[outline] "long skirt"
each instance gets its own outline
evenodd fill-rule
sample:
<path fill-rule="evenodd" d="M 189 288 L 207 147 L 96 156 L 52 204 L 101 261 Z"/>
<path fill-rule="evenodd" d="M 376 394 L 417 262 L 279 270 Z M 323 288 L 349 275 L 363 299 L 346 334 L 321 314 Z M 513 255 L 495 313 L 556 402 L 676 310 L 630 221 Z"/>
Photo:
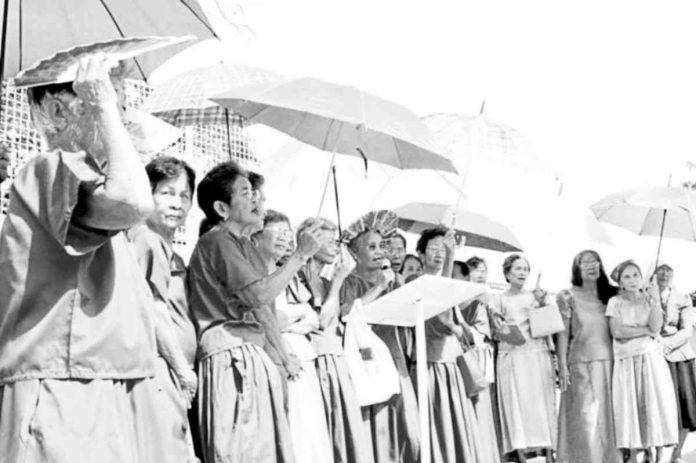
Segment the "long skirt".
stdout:
<path fill-rule="evenodd" d="M 383 340 L 389 349 L 399 374 L 400 392 L 385 402 L 361 408 L 364 420 L 368 422 L 370 432 L 375 463 L 413 463 L 418 461 L 419 451 L 419 423 L 418 406 L 414 389 L 406 362 L 403 341 L 406 329 L 383 325 L 374 325 L 373 330 Z"/>
<path fill-rule="evenodd" d="M 614 364 L 612 388 L 614 418 L 617 447 L 629 449 L 642 449 L 654 446 L 662 446 L 676 444 L 678 439 L 678 423 L 676 399 L 668 365 L 662 354 L 656 350 L 648 353 L 636 355 L 631 357 L 615 360 Z"/>
<path fill-rule="evenodd" d="M 372 463 L 374 460 L 371 447 L 365 443 L 370 442 L 369 430 L 363 421 L 362 416 L 344 357 L 333 355 L 320 355 L 315 362 L 325 408 L 329 434 L 333 449 L 334 463 Z"/>
<path fill-rule="evenodd" d="M 503 451 L 508 453 L 514 450 L 528 450 L 544 448 L 555 449 L 557 429 L 557 422 L 554 385 L 555 380 L 550 352 L 541 350 L 499 351 L 497 359 L 497 389 Z"/>
<path fill-rule="evenodd" d="M 500 454 L 500 448 L 498 436 L 498 430 L 499 426 L 496 425 L 497 417 L 494 413 L 496 410 L 493 403 L 493 394 L 496 390 L 492 387 L 488 387 L 478 393 L 476 397 L 472 399 L 478 424 L 479 433 L 481 440 L 480 449 L 481 461 L 486 461 L 497 462 L 501 461 Z"/>
<path fill-rule="evenodd" d="M 561 397 L 559 420 L 558 446 L 557 463 L 581 463 L 587 461 L 595 463 L 623 463 L 622 456 L 616 445 L 612 408 L 612 359 L 577 363 L 569 366 L 570 384 Z"/>
<path fill-rule="evenodd" d="M 294 459 L 291 437 L 284 405 L 283 383 L 277 368 L 261 348 L 253 344 L 247 343 L 240 346 L 219 352 L 201 360 L 199 367 L 199 387 L 198 391 L 200 431 L 205 463 L 293 463 Z"/>
<path fill-rule="evenodd" d="M 326 418 L 326 412 L 317 375 L 313 361 L 308 362 L 302 362 L 302 369 L 298 376 L 288 382 L 288 416 L 296 463 L 333 463 L 333 453 Z"/>
<path fill-rule="evenodd" d="M 680 429 L 686 429 L 691 432 L 696 431 L 696 359 L 677 362 L 668 362 L 675 389 L 675 394 L 677 398 L 677 406 Z"/>
<path fill-rule="evenodd" d="M 491 460 L 485 460 L 479 448 L 481 440 L 477 419 L 473 404 L 467 395 L 460 367 L 454 362 L 449 363 L 429 362 L 428 367 L 429 386 L 428 384 L 429 411 L 431 419 L 430 435 L 431 441 L 431 456 L 433 463 L 476 463 Z M 412 370 L 413 383 L 418 386 L 415 366 Z"/>
<path fill-rule="evenodd" d="M 43 379 L 27 380 L 6 384 L 0 388 L 0 460 L 4 463 L 95 463 L 148 463 L 160 461 L 186 461 L 178 454 L 179 448 L 169 449 L 162 437 L 157 382 L 152 378 L 133 380 L 75 380 Z"/>

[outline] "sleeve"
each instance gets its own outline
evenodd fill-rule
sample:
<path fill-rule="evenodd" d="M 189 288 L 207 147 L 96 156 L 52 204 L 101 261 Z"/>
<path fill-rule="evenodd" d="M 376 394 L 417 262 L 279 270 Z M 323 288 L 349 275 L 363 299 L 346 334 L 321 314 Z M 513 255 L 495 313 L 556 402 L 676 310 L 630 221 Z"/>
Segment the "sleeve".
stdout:
<path fill-rule="evenodd" d="M 683 295 L 683 300 L 681 304 L 680 313 L 680 317 L 679 326 L 681 330 L 688 327 L 693 327 L 696 322 L 696 309 L 693 307 L 691 299 L 689 295 Z"/>
<path fill-rule="evenodd" d="M 226 298 L 229 299 L 239 297 L 241 290 L 266 276 L 256 269 L 245 255 L 239 242 L 223 233 L 220 233 L 213 236 L 215 240 L 209 255 L 212 260 L 213 268 L 221 282 Z"/>
<path fill-rule="evenodd" d="M 54 151 L 40 154 L 20 171 L 13 185 L 13 195 L 21 200 L 28 210 L 57 242 L 71 255 L 81 255 L 96 249 L 116 233 L 99 230 L 87 229 L 76 224 L 74 218 L 79 216 L 79 207 L 81 195 L 103 182 L 105 178 L 92 160 L 83 152 L 75 153 Z"/>
<path fill-rule="evenodd" d="M 556 303 L 558 307 L 567 329 L 569 327 L 572 319 L 572 315 L 575 303 L 573 295 L 570 291 L 566 289 L 558 293 L 556 299 Z"/>
<path fill-rule="evenodd" d="M 344 281 L 340 289 L 339 294 L 341 318 L 349 314 L 355 300 L 365 295 L 360 286 L 355 278 L 353 278 L 349 275 Z"/>
<path fill-rule="evenodd" d="M 619 303 L 616 297 L 612 297 L 608 302 L 605 314 L 606 317 L 620 317 L 620 310 Z"/>
<path fill-rule="evenodd" d="M 169 261 L 170 257 L 168 256 L 163 242 L 151 231 L 144 225 L 140 225 L 130 230 L 127 234 L 135 249 L 137 260 L 139 265 L 142 270 L 155 299 L 166 303 L 171 274 Z"/>

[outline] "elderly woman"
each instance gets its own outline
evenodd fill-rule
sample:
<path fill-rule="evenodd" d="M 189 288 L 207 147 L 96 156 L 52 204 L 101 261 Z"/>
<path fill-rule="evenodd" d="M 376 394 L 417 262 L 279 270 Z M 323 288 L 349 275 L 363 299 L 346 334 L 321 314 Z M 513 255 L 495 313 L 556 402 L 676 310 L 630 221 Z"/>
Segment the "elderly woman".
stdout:
<path fill-rule="evenodd" d="M 300 282 L 299 277 L 294 277 L 284 292 L 275 299 L 275 309 L 282 335 L 290 353 L 299 360 L 302 369 L 288 383 L 288 416 L 296 461 L 311 463 L 333 463 L 333 454 L 328 432 L 325 409 L 318 378 L 314 365 L 317 356 L 310 341 L 310 333 L 319 330 L 319 317 L 309 302 L 312 294 Z M 287 215 L 268 209 L 263 222 L 263 228 L 252 236 L 252 240 L 256 245 L 268 268 L 268 273 L 275 271 L 280 260 L 285 256 L 292 237 L 292 232 Z"/>
<path fill-rule="evenodd" d="M 622 463 L 622 457 L 616 445 L 612 409 L 612 396 L 611 379 L 613 362 L 612 343 L 608 320 L 605 316 L 606 304 L 618 291 L 609 281 L 598 252 L 587 250 L 579 253 L 573 260 L 571 275 L 571 288 L 558 293 L 557 301 L 567 329 L 557 335 L 557 347 L 560 388 L 562 392 L 559 418 L 558 461 L 565 463 L 588 461 L 600 463 Z"/>
<path fill-rule="evenodd" d="M 673 286 L 672 282 L 674 273 L 669 265 L 663 263 L 657 265 L 653 275 L 654 282 L 658 287 L 664 319 L 663 327 L 661 333 L 664 350 L 674 385 L 677 399 L 679 424 L 679 440 L 672 456 L 672 461 L 681 462 L 681 451 L 688 433 L 696 430 L 696 367 L 695 354 L 692 346 L 689 341 L 693 334 L 693 326 L 696 319 L 690 297 L 677 291 Z"/>
<path fill-rule="evenodd" d="M 334 461 L 338 463 L 372 463 L 373 459 L 371 448 L 364 444 L 370 440 L 368 429 L 364 424 L 353 384 L 351 380 L 342 344 L 343 328 L 340 317 L 339 291 L 350 270 L 347 259 L 343 257 L 339 245 L 336 225 L 326 219 L 318 219 L 322 222 L 323 243 L 321 248 L 299 273 L 300 282 L 311 295 L 309 302 L 318 316 L 318 329 L 309 334 L 316 354 L 316 368 L 329 427 L 330 441 L 333 447 Z M 335 263 L 331 282 L 321 276 L 324 268 Z M 314 223 L 316 219 L 306 219 L 297 229 L 298 235 Z"/>
<path fill-rule="evenodd" d="M 191 206 L 195 182 L 195 172 L 185 162 L 172 157 L 164 156 L 154 159 L 145 167 L 151 184 L 155 210 L 145 224 L 137 225 L 128 231 L 129 238 L 135 246 L 138 260 L 155 300 L 153 305 L 158 354 L 157 377 L 163 390 L 162 401 L 159 407 L 163 414 L 160 418 L 162 428 L 176 430 L 165 434 L 169 439 L 166 445 L 179 457 L 179 461 L 194 461 L 191 433 L 188 423 L 187 409 L 196 394 L 197 376 L 193 370 L 197 347 L 195 329 L 189 315 L 185 285 L 186 267 L 183 260 L 172 248 L 175 231 L 185 223 Z"/>
<path fill-rule="evenodd" d="M 500 461 L 499 426 L 497 416 L 497 410 L 493 401 L 495 397 L 494 349 L 488 312 L 488 295 L 485 294 L 465 306 L 460 305 L 460 309 L 463 316 L 464 323 L 471 327 L 470 334 L 477 353 L 482 365 L 482 369 L 492 383 L 488 388 L 480 391 L 473 400 L 481 439 L 480 450 L 483 461 Z M 482 258 L 474 256 L 462 264 L 466 266 L 466 271 L 457 271 L 457 264 L 452 278 L 458 278 L 480 284 L 487 284 L 487 264 Z"/>
<path fill-rule="evenodd" d="M 374 325 L 373 330 L 388 347 L 398 371 L 402 394 L 395 395 L 388 401 L 363 408 L 363 414 L 370 426 L 375 463 L 410 463 L 418 460 L 419 451 L 418 434 L 418 411 L 414 388 L 409 376 L 408 359 L 409 332 L 399 327 L 380 325 Z M 382 270 L 386 255 L 389 237 L 395 230 L 397 218 L 391 211 L 377 211 L 368 214 L 350 226 L 344 233 L 344 240 L 348 242 L 348 248 L 356 263 L 356 267 L 346 278 L 340 291 L 341 317 L 349 315 L 354 302 L 359 298 L 363 305 L 368 304 L 394 288 L 394 275 L 391 269 Z"/>
<path fill-rule="evenodd" d="M 555 376 L 548 338 L 532 338 L 529 314 L 543 303 L 537 295 L 523 288 L 531 270 L 527 259 L 518 254 L 512 254 L 503 261 L 503 273 L 510 286 L 507 290 L 490 301 L 496 315 L 505 321 L 505 326 L 493 336 L 499 338 L 497 358 L 497 391 L 503 449 L 505 453 L 515 452 L 519 461 L 526 462 L 526 451 L 542 450 L 548 462 L 552 462 L 556 439 L 556 429 L 557 421 L 554 386 Z M 502 337 L 501 333 L 508 329 L 519 335 Z"/>
<path fill-rule="evenodd" d="M 297 374 L 301 366 L 287 354 L 272 307 L 275 299 L 283 292 L 297 272 L 320 249 L 318 226 L 307 229 L 300 237 L 296 251 L 282 266 L 269 274 L 267 264 L 254 245 L 243 233 L 250 226 L 259 223 L 262 209 L 244 171 L 236 163 L 228 162 L 212 168 L 198 186 L 198 203 L 213 227 L 199 239 L 191 258 L 187 280 L 190 293 L 189 302 L 199 340 L 199 411 L 203 452 L 206 461 L 225 462 L 251 461 L 272 463 L 294 461 L 291 438 L 284 406 L 283 379 Z"/>
<path fill-rule="evenodd" d="M 161 439 L 155 370 L 156 352 L 151 306 L 152 297 L 123 231 L 145 220 L 153 211 L 150 182 L 122 121 L 123 104 L 118 70 L 104 56 L 95 56 L 80 63 L 74 83 L 33 87 L 28 94 L 34 124 L 44 137 L 49 151 L 33 157 L 18 173 L 11 190 L 12 199 L 0 239 L 0 452 L 3 461 L 100 462 L 124 462 L 181 461 L 180 456 L 170 454 Z"/>
<path fill-rule="evenodd" d="M 633 261 L 624 261 L 612 273 L 612 278 L 619 284 L 620 293 L 609 300 L 606 311 L 613 340 L 614 365 L 612 387 L 614 420 L 617 446 L 628 451 L 630 461 L 635 462 L 639 451 L 653 447 L 657 448 L 659 460 L 662 447 L 676 444 L 678 440 L 678 424 L 676 399 L 668 366 L 663 356 L 662 346 L 657 340 L 663 325 L 663 314 L 656 286 L 643 287 L 643 278 L 639 267 Z"/>
<path fill-rule="evenodd" d="M 457 306 L 425 322 L 426 346 L 429 382 L 428 388 L 431 422 L 431 454 L 433 463 L 476 463 L 480 461 L 491 461 L 483 456 L 480 447 L 481 437 L 474 407 L 468 395 L 458 360 L 463 354 L 461 341 L 465 338 L 471 339 L 470 329 L 464 322 Z M 455 239 L 442 228 L 425 229 L 418 240 L 416 248 L 424 264 L 424 274 L 441 276 L 446 265 L 447 257 L 453 257 Z"/>

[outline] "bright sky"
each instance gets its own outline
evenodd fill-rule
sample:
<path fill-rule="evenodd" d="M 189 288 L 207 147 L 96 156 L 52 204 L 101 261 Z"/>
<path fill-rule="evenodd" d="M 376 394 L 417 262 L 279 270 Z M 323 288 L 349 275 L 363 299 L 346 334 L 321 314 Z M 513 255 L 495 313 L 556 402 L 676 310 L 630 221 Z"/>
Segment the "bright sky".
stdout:
<path fill-rule="evenodd" d="M 485 98 L 487 115 L 517 129 L 529 139 L 539 156 L 546 160 L 562 178 L 567 199 L 575 204 L 588 205 L 604 195 L 625 188 L 666 184 L 671 173 L 677 182 L 688 176 L 684 161 L 696 158 L 696 69 L 693 64 L 696 53 L 696 29 L 693 24 L 692 1 L 618 1 L 480 1 L 312 0 L 242 0 L 243 13 L 228 8 L 229 17 L 246 22 L 255 33 L 254 40 L 244 40 L 231 33 L 225 59 L 261 66 L 288 75 L 308 75 L 354 86 L 406 105 L 419 115 L 442 111 L 475 115 Z M 637 242 L 644 247 L 638 253 L 645 263 L 654 250 L 654 240 L 636 240 L 621 233 L 611 259 L 631 255 Z M 685 259 L 682 246 L 674 244 L 673 257 L 685 261 L 677 270 L 677 281 L 695 289 L 685 273 L 692 271 L 696 252 Z M 566 282 L 573 250 L 553 265 L 557 285 Z M 488 172 L 483 180 L 501 194 L 520 195 L 520 191 L 506 192 L 506 183 Z M 539 236 L 552 236 L 560 244 L 563 237 L 548 231 L 549 223 L 538 222 Z M 543 240 L 530 246 L 545 261 L 550 260 L 551 251 L 541 252 Z M 531 195 L 530 216 L 538 218 L 540 206 Z M 197 52 L 198 64 L 213 60 Z M 529 178 L 529 190 L 535 190 L 536 180 Z M 519 222 L 519 216 L 508 221 Z"/>

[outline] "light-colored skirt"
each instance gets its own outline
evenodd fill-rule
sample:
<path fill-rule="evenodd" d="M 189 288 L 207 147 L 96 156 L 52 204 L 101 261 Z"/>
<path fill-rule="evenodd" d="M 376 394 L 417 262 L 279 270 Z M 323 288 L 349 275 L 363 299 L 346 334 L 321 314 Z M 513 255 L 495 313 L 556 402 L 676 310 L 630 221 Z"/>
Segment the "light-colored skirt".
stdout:
<path fill-rule="evenodd" d="M 157 384 L 154 378 L 133 380 L 80 380 L 40 379 L 20 381 L 0 386 L 0 460 L 4 463 L 37 463 L 41 462 L 62 463 L 120 463 L 124 462 L 145 463 L 160 461 L 182 462 L 188 457 L 185 451 L 181 454 L 181 447 L 168 448 L 162 438 L 160 400 Z"/>
<path fill-rule="evenodd" d="M 612 386 L 614 420 L 616 431 L 616 440 L 618 448 L 639 449 L 676 444 L 678 439 L 678 421 L 676 399 L 668 365 L 662 354 L 656 348 L 652 352 L 615 360 Z"/>
<path fill-rule="evenodd" d="M 481 441 L 480 448 L 481 461 L 486 461 L 497 462 L 501 461 L 500 454 L 500 448 L 498 435 L 499 426 L 496 425 L 497 417 L 493 403 L 495 388 L 490 386 L 479 392 L 477 396 L 472 400 L 476 414 Z"/>
<path fill-rule="evenodd" d="M 484 460 L 479 448 L 481 437 L 479 433 L 479 428 L 473 404 L 467 395 L 460 368 L 455 362 L 428 362 L 429 387 L 428 392 L 430 417 L 431 421 L 430 431 L 432 463 L 476 463 L 490 460 Z M 412 377 L 417 388 L 416 371 L 415 365 L 412 369 Z"/>
<path fill-rule="evenodd" d="M 558 463 L 580 463 L 586 461 L 600 463 L 619 463 L 624 462 L 621 453 L 616 446 L 612 407 L 612 360 L 600 360 L 596 361 L 576 363 L 569 366 L 570 384 L 567 389 L 561 396 L 559 419 L 558 448 L 557 459 Z"/>
<path fill-rule="evenodd" d="M 355 395 L 344 357 L 335 355 L 321 355 L 316 360 L 316 368 L 324 404 L 330 438 L 333 448 L 334 463 L 370 463 L 374 461 L 371 447 L 365 444 L 370 442 L 369 429 L 363 421 L 361 411 Z"/>
<path fill-rule="evenodd" d="M 547 448 L 555 449 L 557 429 L 557 421 L 554 386 L 554 374 L 550 352 L 543 350 L 521 350 L 517 351 L 499 351 L 497 359 L 497 389 L 503 451 L 508 453 L 514 450 L 521 450 Z"/>
<path fill-rule="evenodd" d="M 200 429 L 205 463 L 294 463 L 292 442 L 285 409 L 282 379 L 277 368 L 261 348 L 253 344 L 245 343 L 240 346 L 219 352 L 201 360 L 199 367 L 199 387 L 198 392 Z"/>

